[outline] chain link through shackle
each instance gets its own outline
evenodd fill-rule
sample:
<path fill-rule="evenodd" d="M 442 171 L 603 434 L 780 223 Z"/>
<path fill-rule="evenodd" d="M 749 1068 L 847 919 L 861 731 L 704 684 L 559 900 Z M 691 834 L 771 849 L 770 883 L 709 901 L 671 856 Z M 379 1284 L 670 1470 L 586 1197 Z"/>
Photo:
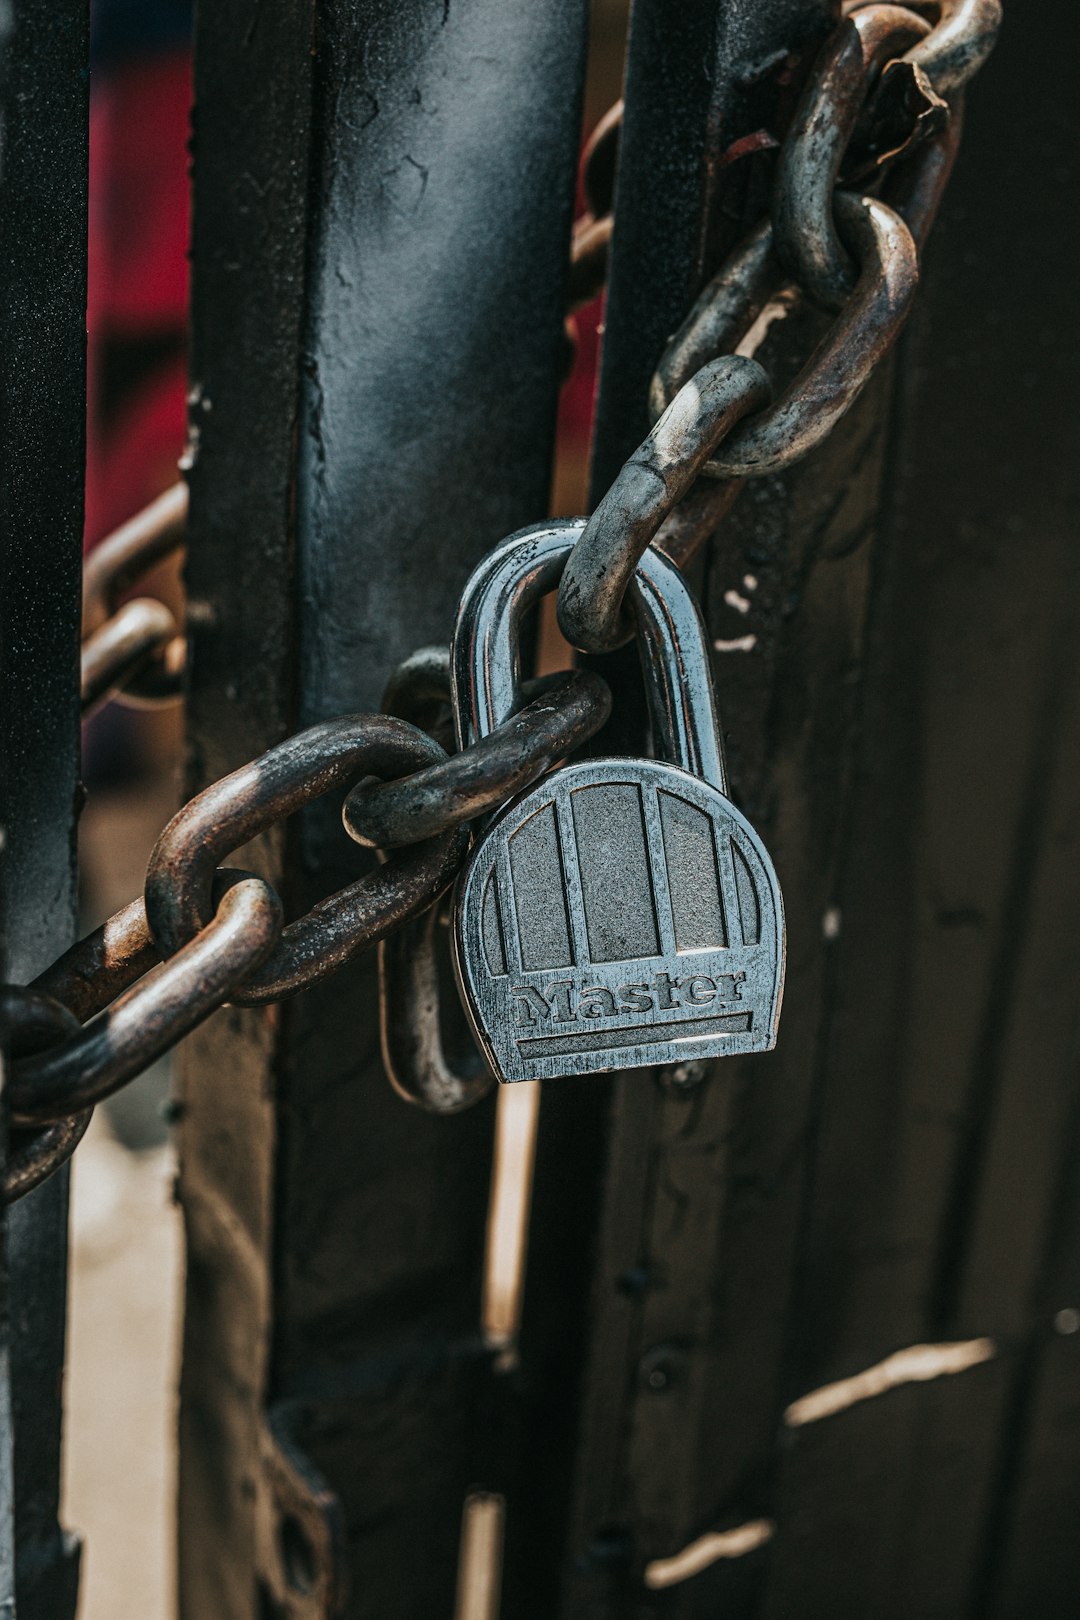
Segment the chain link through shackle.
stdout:
<path fill-rule="evenodd" d="M 452 881 L 468 846 L 467 822 L 499 806 L 600 729 L 610 709 L 610 693 L 596 674 L 578 671 L 525 685 L 522 708 L 492 735 L 452 756 L 416 725 L 386 716 L 347 716 L 306 730 L 204 790 L 171 821 L 152 856 L 145 892 L 25 987 L 0 987 L 10 1109 L 18 1132 L 0 1189 L 4 1202 L 22 1195 L 71 1156 L 96 1102 L 126 1082 L 222 1004 L 258 1005 L 302 990 L 381 940 L 395 936 L 393 978 L 408 996 L 431 997 L 432 905 Z M 820 444 L 857 396 L 901 329 L 917 284 L 919 256 L 949 174 L 960 131 L 963 86 L 990 53 L 1000 20 L 1000 0 L 941 0 L 916 8 L 854 1 L 814 63 L 779 154 L 771 214 L 747 235 L 708 285 L 659 360 L 649 400 L 655 424 L 582 529 L 559 586 L 559 620 L 571 643 L 590 653 L 614 649 L 634 633 L 622 603 L 640 556 L 651 543 L 682 565 L 713 531 L 745 479 L 785 468 Z M 120 599 L 145 572 L 183 545 L 188 493 L 180 483 L 97 548 L 85 566 L 82 690 L 85 709 L 119 694 L 139 704 L 174 700 L 182 690 L 184 641 L 169 608 L 149 598 Z M 226 854 L 319 796 L 345 789 L 344 827 L 357 842 L 396 850 L 381 866 L 285 927 L 279 897 L 263 878 L 217 866 Z M 610 244 L 621 105 L 597 126 L 584 159 L 588 212 L 575 228 L 567 301 L 572 311 L 602 290 Z M 765 369 L 748 353 L 762 311 L 806 297 L 836 317 L 814 353 L 777 400 Z M 490 1084 L 484 1074 L 455 1076 L 419 1017 L 406 1025 L 390 1066 L 411 1071 L 402 1093 L 439 1113 L 469 1106 Z M 434 729 L 445 689 L 445 658 L 427 653 L 405 663 L 385 702 Z"/>

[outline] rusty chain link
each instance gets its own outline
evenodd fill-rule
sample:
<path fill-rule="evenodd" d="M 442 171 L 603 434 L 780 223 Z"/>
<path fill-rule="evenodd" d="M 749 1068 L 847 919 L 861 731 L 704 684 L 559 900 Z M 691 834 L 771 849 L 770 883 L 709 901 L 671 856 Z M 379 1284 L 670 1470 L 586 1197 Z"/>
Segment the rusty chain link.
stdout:
<path fill-rule="evenodd" d="M 611 693 L 595 673 L 576 671 L 526 684 L 521 710 L 483 742 L 449 756 L 447 658 L 440 649 L 424 649 L 403 664 L 387 686 L 383 714 L 347 716 L 308 728 L 202 791 L 165 827 L 149 863 L 144 893 L 56 961 L 28 987 L 0 987 L 12 1146 L 0 1184 L 0 1202 L 20 1197 L 66 1161 L 85 1132 L 94 1104 L 128 1081 L 224 1003 L 253 1006 L 294 995 L 379 942 L 387 1073 L 401 1094 L 438 1113 L 467 1107 L 493 1083 L 482 1065 L 454 1073 L 429 1010 L 438 999 L 434 947 L 439 905 L 468 848 L 468 822 L 498 807 L 593 735 L 608 717 Z M 919 256 L 950 171 L 960 133 L 963 87 L 991 51 L 1000 19 L 1000 0 L 945 0 L 908 6 L 847 0 L 839 24 L 812 67 L 777 160 L 771 213 L 743 239 L 705 289 L 657 363 L 649 403 L 655 424 L 583 527 L 558 586 L 558 622 L 573 645 L 593 654 L 618 647 L 633 633 L 622 603 L 639 559 L 651 543 L 681 566 L 713 531 L 746 479 L 786 468 L 822 442 L 858 395 L 903 325 L 917 284 Z M 91 552 L 84 571 L 83 710 L 116 696 L 139 705 L 171 701 L 182 692 L 185 641 L 170 608 L 148 597 L 121 600 L 145 573 L 184 545 L 188 491 L 179 483 Z M 394 851 L 378 867 L 286 926 L 280 899 L 265 879 L 219 866 L 224 857 L 315 799 L 343 791 L 343 826 L 357 843 Z M 583 156 L 587 212 L 575 225 L 566 295 L 570 313 L 602 291 L 611 245 L 621 103 L 598 124 Z M 806 298 L 836 318 L 792 383 L 775 400 L 767 371 L 752 356 L 766 314 Z M 385 1008 L 409 1009 L 389 1027 Z"/>
<path fill-rule="evenodd" d="M 0 1180 L 0 1204 L 8 1204 L 27 1194 L 67 1161 L 88 1127 L 93 1109 L 87 1108 L 41 1128 L 15 1128 L 10 1133 L 6 1160 Z M 79 1031 L 79 1021 L 72 1012 L 46 995 L 24 987 L 0 986 L 0 1017 L 7 1031 L 9 1052 L 21 1057 L 52 1046 Z"/>
<path fill-rule="evenodd" d="M 92 550 L 83 569 L 83 639 L 81 657 L 81 698 L 84 715 L 111 697 L 139 706 L 173 701 L 181 697 L 186 644 L 170 608 L 155 598 L 138 597 L 121 605 L 120 596 L 157 565 L 184 545 L 188 506 L 187 485 L 180 481 Z"/>

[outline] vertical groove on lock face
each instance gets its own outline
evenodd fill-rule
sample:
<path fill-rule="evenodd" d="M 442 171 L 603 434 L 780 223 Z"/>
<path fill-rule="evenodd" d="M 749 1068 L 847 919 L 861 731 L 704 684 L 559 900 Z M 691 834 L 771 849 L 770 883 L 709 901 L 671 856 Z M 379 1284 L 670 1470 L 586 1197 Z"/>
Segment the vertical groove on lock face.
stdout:
<path fill-rule="evenodd" d="M 760 911 L 754 883 L 745 859 L 738 847 L 732 839 L 730 846 L 734 867 L 741 917 L 743 943 L 748 946 L 759 944 L 761 935 Z"/>
<path fill-rule="evenodd" d="M 635 783 L 620 783 L 593 786 L 575 791 L 571 796 L 590 958 L 592 962 L 615 962 L 657 956 L 660 948 L 640 790 Z"/>
<path fill-rule="evenodd" d="M 550 801 L 538 810 L 509 840 L 510 861 L 523 969 L 529 971 L 572 965 L 569 922 L 554 806 Z M 527 906 L 522 903 L 522 896 L 527 897 Z"/>
<path fill-rule="evenodd" d="M 729 942 L 725 923 L 712 821 L 704 812 L 673 794 L 662 792 L 658 795 L 677 949 L 680 953 L 702 948 L 725 948 Z"/>
<path fill-rule="evenodd" d="M 482 915 L 482 928 L 484 947 L 489 969 L 493 975 L 503 976 L 507 973 L 506 954 L 496 889 L 494 869 L 489 875 L 485 887 Z"/>

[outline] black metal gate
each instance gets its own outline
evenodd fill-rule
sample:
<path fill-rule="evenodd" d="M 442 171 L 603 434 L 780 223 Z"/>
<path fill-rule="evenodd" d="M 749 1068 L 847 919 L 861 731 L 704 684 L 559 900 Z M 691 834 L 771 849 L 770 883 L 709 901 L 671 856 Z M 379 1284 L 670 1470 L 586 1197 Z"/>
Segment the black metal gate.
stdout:
<path fill-rule="evenodd" d="M 330 1616 L 528 1620 L 1064 1617 L 1075 1610 L 1080 1449 L 1073 1394 L 1080 1343 L 1077 1210 L 1078 606 L 1075 456 L 1070 454 L 1075 207 L 1074 7 L 1014 8 L 976 92 L 909 332 L 827 444 L 794 470 L 752 481 L 698 564 L 735 797 L 768 840 L 787 900 L 790 967 L 778 1050 L 697 1068 L 543 1084 L 524 1198 L 527 1226 L 506 1323 L 492 1325 L 490 1220 L 514 1124 L 501 1098 L 447 1118 L 407 1108 L 385 1083 L 371 956 L 279 1008 L 227 1008 L 188 1039 L 178 1129 L 187 1260 L 180 1450 L 180 1606 L 185 1619 Z M 306 724 L 379 706 L 387 672 L 420 644 L 444 641 L 471 566 L 503 536 L 548 514 L 590 12 L 587 0 L 321 0 L 315 5 L 217 0 L 196 21 L 188 580 L 188 790 L 196 791 Z M 85 41 L 80 6 L 16 0 L 4 65 L 0 633 L 0 880 L 6 977 L 23 983 L 71 938 L 83 356 Z M 671 332 L 767 198 L 772 150 L 807 64 L 837 18 L 831 0 L 633 0 L 590 481 L 594 505 L 648 430 L 648 383 Z M 56 1523 L 66 1190 L 62 1175 L 8 1213 L 6 1273 L 11 1395 L 15 1561 L 21 1620 L 73 1614 L 77 1559 Z M 367 869 L 331 804 L 312 807 L 244 853 L 298 915 Z M 617 750 L 645 736 L 636 665 L 624 652 L 601 661 L 620 701 L 605 739 Z M 828 317 L 780 309 L 787 367 L 805 359 Z"/>

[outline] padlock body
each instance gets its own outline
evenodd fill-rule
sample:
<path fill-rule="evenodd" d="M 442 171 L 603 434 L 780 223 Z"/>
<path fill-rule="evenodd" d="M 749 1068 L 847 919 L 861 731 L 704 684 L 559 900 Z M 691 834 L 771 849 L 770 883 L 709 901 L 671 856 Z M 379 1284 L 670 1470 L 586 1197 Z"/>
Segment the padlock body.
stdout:
<path fill-rule="evenodd" d="M 784 975 L 784 921 L 780 890 L 770 859 L 755 831 L 729 800 L 712 785 L 665 762 L 610 759 L 575 763 L 551 774 L 504 809 L 480 837 L 457 888 L 454 925 L 455 957 L 460 987 L 479 1044 L 500 1081 L 510 1082 L 594 1073 L 770 1049 L 775 1043 Z"/>

